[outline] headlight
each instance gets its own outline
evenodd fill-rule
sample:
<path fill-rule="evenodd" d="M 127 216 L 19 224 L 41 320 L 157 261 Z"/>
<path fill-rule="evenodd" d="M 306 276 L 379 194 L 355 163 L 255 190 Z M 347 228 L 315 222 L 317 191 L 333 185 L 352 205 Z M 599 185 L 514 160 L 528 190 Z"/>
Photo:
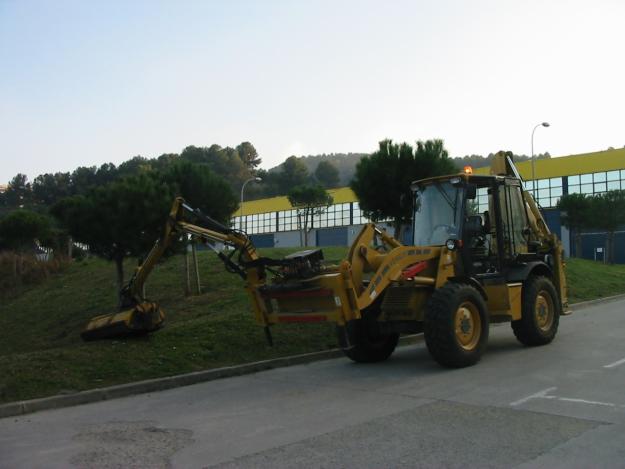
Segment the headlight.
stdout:
<path fill-rule="evenodd" d="M 452 251 L 456 249 L 457 245 L 456 244 L 456 240 L 452 239 L 448 239 L 446 242 L 446 246 L 448 250 Z"/>

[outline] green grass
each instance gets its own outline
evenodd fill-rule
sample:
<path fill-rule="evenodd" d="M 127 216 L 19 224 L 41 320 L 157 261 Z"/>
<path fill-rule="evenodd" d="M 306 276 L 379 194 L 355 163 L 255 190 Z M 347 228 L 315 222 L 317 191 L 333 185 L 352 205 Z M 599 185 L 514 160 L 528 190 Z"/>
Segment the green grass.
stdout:
<path fill-rule="evenodd" d="M 569 302 L 572 303 L 615 295 L 625 293 L 625 265 L 607 265 L 592 261 L 580 259 L 568 259 L 566 268 L 569 291 Z"/>
<path fill-rule="evenodd" d="M 261 328 L 254 323 L 241 278 L 224 271 L 223 267 L 213 254 L 202 251 L 199 255 L 203 295 L 185 297 L 183 291 L 183 257 L 176 256 L 159 265 L 149 279 L 146 296 L 160 303 L 167 315 L 167 326 L 162 330 L 144 338 L 83 343 L 78 334 L 92 316 L 115 311 L 116 295 L 113 264 L 95 258 L 73 263 L 65 272 L 51 276 L 44 284 L 27 288 L 14 298 L 2 301 L 0 308 L 0 402 L 26 399 L 224 366 L 337 347 L 332 324 L 279 325 L 273 328 L 275 347 L 268 347 Z M 568 267 L 570 302 L 622 293 L 625 285 L 625 266 L 607 266 L 589 261 L 569 260 Z M 346 253 L 346 248 L 324 248 L 326 259 L 337 263 Z M 280 257 L 294 250 L 276 249 L 261 250 L 263 255 Z M 133 266 L 129 262 L 126 267 L 129 274 Z"/>
<path fill-rule="evenodd" d="M 84 343 L 78 335 L 91 316 L 115 311 L 117 299 L 113 264 L 94 258 L 72 264 L 63 274 L 55 275 L 42 284 L 27 289 L 14 298 L 1 301 L 0 310 L 0 403 L 128 382 L 337 347 L 333 327 L 329 324 L 285 325 L 273 328 L 274 347 L 268 346 L 262 329 L 256 324 L 240 277 L 226 272 L 214 254 L 204 251 L 198 254 L 201 274 L 202 296 L 184 297 L 184 265 L 182 256 L 175 256 L 158 265 L 147 283 L 147 296 L 160 304 L 166 313 L 166 327 L 157 333 L 144 337 L 121 340 Z M 346 248 L 324 248 L 326 260 L 336 263 L 345 256 Z M 280 257 L 296 249 L 260 249 L 262 255 Z M 128 275 L 134 266 L 129 262 L 125 267 Z"/>

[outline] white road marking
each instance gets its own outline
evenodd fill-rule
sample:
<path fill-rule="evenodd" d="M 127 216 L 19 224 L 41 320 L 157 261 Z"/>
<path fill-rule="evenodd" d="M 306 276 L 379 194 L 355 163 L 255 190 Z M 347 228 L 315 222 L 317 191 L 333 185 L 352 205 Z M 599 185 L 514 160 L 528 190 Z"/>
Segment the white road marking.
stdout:
<path fill-rule="evenodd" d="M 552 398 L 555 396 L 547 396 L 548 393 L 557 389 L 556 387 L 551 387 L 546 389 L 545 389 L 536 393 L 511 403 L 510 406 L 517 406 L 522 404 L 532 399 L 537 398 Z"/>
<path fill-rule="evenodd" d="M 613 403 L 589 400 L 577 398 L 573 398 L 561 397 L 554 395 L 547 395 L 551 392 L 557 389 L 556 387 L 551 387 L 513 402 L 508 405 L 513 406 L 518 406 L 527 402 L 533 399 L 551 399 L 564 402 L 568 402 L 602 406 L 609 407 L 620 407 L 625 408 L 625 405 L 618 405 Z"/>
<path fill-rule="evenodd" d="M 622 359 L 607 365 L 604 365 L 603 368 L 613 368 L 623 364 L 625 364 L 625 358 L 623 359 Z"/>
<path fill-rule="evenodd" d="M 558 397 L 557 400 L 569 402 L 581 403 L 593 405 L 596 405 L 612 407 L 616 407 L 616 404 L 603 402 L 586 400 L 582 399 L 570 398 Z"/>

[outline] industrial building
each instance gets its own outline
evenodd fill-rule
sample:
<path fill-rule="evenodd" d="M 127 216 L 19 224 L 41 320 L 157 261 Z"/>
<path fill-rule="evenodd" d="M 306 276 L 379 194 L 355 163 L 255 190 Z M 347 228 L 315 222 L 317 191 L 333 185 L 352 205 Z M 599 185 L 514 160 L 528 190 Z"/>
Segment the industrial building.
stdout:
<path fill-rule="evenodd" d="M 574 249 L 570 232 L 561 224 L 559 211 L 555 208 L 560 198 L 565 194 L 578 193 L 593 195 L 612 190 L 625 189 L 625 148 L 536 160 L 534 170 L 536 181 L 532 180 L 532 161 L 519 162 L 517 166 L 528 190 L 534 191 L 539 204 L 544 210 L 545 217 L 550 227 L 562 240 L 567 254 Z M 232 221 L 233 226 L 241 227 L 251 235 L 254 242 L 258 247 L 292 247 L 301 245 L 297 219 L 297 210 L 293 209 L 286 196 L 245 202 Z M 361 212 L 357 198 L 349 187 L 329 190 L 335 202 L 321 214 L 313 217 L 308 246 L 349 245 L 367 220 Z M 582 258 L 602 260 L 605 243 L 605 233 L 589 230 L 583 234 Z M 618 231 L 615 237 L 615 263 L 625 263 L 625 231 Z M 478 194 L 478 211 L 486 210 L 487 194 Z M 478 168 L 475 173 L 487 174 L 490 168 Z M 410 243 L 411 233 L 407 231 L 402 242 Z"/>

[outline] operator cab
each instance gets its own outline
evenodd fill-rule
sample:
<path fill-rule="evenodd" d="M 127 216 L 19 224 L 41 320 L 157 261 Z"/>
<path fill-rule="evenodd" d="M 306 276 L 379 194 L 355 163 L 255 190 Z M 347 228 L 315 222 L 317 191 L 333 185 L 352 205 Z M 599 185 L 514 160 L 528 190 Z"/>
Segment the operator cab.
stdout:
<path fill-rule="evenodd" d="M 412 186 L 415 191 L 415 198 L 413 224 L 414 238 L 412 243 L 416 246 L 429 246 L 444 245 L 448 239 L 458 239 L 463 227 L 463 217 L 466 194 L 466 184 L 461 184 L 461 177 L 446 180 L 436 181 L 426 184 Z"/>
<path fill-rule="evenodd" d="M 411 186 L 415 194 L 413 220 L 414 246 L 445 246 L 449 249 L 459 249 L 460 271 L 471 276 L 502 274 L 506 277 L 522 263 L 531 260 L 538 260 L 537 240 L 533 238 L 531 227 L 531 216 L 524 200 L 520 180 L 515 178 L 500 176 L 461 175 L 452 177 L 432 178 L 416 182 Z"/>

